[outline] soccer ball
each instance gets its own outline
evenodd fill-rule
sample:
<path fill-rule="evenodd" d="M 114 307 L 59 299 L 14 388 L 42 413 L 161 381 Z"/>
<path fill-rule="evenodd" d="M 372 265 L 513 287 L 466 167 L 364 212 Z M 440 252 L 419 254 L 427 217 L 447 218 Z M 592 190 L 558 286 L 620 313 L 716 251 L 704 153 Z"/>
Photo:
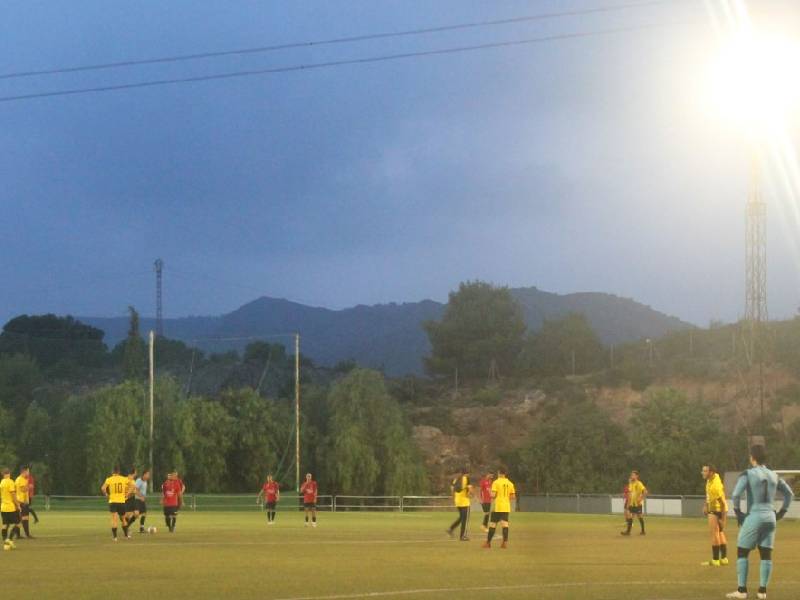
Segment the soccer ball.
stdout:
<path fill-rule="evenodd" d="M 9 551 L 13 548 L 12 547 L 10 543 L 6 541 L 5 543 L 4 541 L 3 550 L 5 551 Z"/>
<path fill-rule="evenodd" d="M 155 534 L 157 532 L 157 528 L 154 526 L 150 526 L 147 531 L 151 534 Z"/>

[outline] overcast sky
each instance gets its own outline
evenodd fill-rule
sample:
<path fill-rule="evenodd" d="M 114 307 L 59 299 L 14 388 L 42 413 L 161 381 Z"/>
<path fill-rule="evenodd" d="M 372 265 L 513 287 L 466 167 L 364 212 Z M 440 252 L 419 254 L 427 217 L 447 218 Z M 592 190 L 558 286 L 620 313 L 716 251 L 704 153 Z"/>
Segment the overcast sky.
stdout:
<path fill-rule="evenodd" d="M 96 316 L 122 315 L 131 303 L 147 316 L 154 313 L 153 259 L 165 260 L 165 316 L 224 313 L 263 294 L 332 308 L 392 301 L 441 300 L 462 280 L 475 279 L 560 292 L 601 291 L 627 296 L 698 324 L 739 318 L 743 311 L 743 206 L 747 191 L 748 146 L 734 126 L 714 117 L 703 97 L 704 67 L 714 42 L 703 0 L 677 1 L 643 8 L 468 30 L 183 62 L 0 80 L 0 96 L 359 58 L 649 24 L 694 23 L 505 48 L 208 82 L 0 103 L 0 203 L 3 227 L 0 236 L 0 318 L 47 311 Z M 317 40 L 505 18 L 614 4 L 628 0 L 451 0 L 266 2 L 187 0 L 125 2 L 7 0 L 0 5 L 0 73 Z M 791 316 L 800 304 L 800 269 L 794 203 L 768 176 L 770 315 Z M 799 6 L 790 0 L 764 0 L 760 8 L 797 31 Z"/>

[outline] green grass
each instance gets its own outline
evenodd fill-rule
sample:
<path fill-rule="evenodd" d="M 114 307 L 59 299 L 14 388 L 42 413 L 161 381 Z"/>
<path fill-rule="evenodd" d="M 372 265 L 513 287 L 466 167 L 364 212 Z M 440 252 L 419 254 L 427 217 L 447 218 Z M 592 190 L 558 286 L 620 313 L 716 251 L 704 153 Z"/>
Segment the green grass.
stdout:
<path fill-rule="evenodd" d="M 513 513 L 510 549 L 482 549 L 478 515 L 472 514 L 472 542 L 450 541 L 443 531 L 454 515 L 448 513 L 321 513 L 318 529 L 303 528 L 301 513 L 281 513 L 275 526 L 267 527 L 262 513 L 181 513 L 175 535 L 162 530 L 164 520 L 153 514 L 147 522 L 160 528 L 156 535 L 134 535 L 134 539 L 111 543 L 107 512 L 40 512 L 41 522 L 32 529 L 38 539 L 18 541 L 16 550 L 0 554 L 4 597 L 100 599 L 151 597 L 163 593 L 165 598 L 281 599 L 294 598 L 438 598 L 459 599 L 501 597 L 505 600 L 534 598 L 566 600 L 635 598 L 639 600 L 719 599 L 735 588 L 735 566 L 713 569 L 698 566 L 710 554 L 704 519 L 650 518 L 648 536 L 620 537 L 621 517 Z M 800 594 L 800 522 L 780 522 L 770 600 L 796 600 Z M 751 558 L 751 590 L 757 587 L 757 555 Z M 735 556 L 735 523 L 731 528 L 731 553 Z"/>

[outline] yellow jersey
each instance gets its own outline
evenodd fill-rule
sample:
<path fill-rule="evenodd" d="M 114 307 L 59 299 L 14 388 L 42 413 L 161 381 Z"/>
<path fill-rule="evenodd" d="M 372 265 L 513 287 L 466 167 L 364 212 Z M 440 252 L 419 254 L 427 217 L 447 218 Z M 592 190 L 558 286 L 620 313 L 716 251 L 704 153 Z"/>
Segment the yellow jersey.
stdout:
<path fill-rule="evenodd" d="M 713 477 L 706 482 L 706 505 L 708 513 L 722 512 L 727 513 L 727 505 L 723 483 L 719 475 L 715 473 Z"/>
<path fill-rule="evenodd" d="M 16 489 L 14 481 L 9 477 L 7 478 L 3 478 L 0 484 L 0 512 L 17 512 L 17 506 L 14 500 L 14 496 Z"/>
<path fill-rule="evenodd" d="M 470 481 L 468 475 L 461 475 L 453 481 L 454 495 L 454 503 L 456 507 L 470 507 L 470 494 L 469 496 Z M 460 480 L 460 491 L 456 491 L 456 483 Z"/>
<path fill-rule="evenodd" d="M 515 496 L 515 486 L 510 480 L 505 477 L 500 477 L 493 482 L 491 488 L 494 499 L 494 512 L 511 512 L 511 498 Z"/>
<path fill-rule="evenodd" d="M 106 488 L 109 503 L 125 503 L 128 489 L 129 478 L 125 476 L 117 474 L 115 474 L 108 477 L 103 484 Z"/>
<path fill-rule="evenodd" d="M 647 490 L 643 483 L 638 480 L 629 482 L 628 487 L 628 507 L 638 507 L 642 505 L 643 501 L 643 497 Z"/>
<path fill-rule="evenodd" d="M 26 504 L 29 503 L 29 482 L 27 478 L 20 474 L 15 481 L 16 493 L 18 502 Z"/>

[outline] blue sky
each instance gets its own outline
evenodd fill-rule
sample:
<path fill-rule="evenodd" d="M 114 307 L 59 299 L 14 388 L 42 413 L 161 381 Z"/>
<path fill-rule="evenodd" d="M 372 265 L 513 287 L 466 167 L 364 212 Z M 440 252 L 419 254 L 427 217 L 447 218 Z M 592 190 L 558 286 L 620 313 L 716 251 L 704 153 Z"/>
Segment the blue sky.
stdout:
<path fill-rule="evenodd" d="M 743 204 L 747 190 L 746 145 L 731 125 L 713 118 L 699 99 L 703 64 L 713 40 L 702 1 L 677 1 L 671 4 L 509 26 L 179 63 L 0 81 L 0 96 L 50 90 L 346 59 L 650 23 L 695 21 L 690 25 L 518 47 L 276 75 L 0 104 L 2 237 L 0 318 L 47 311 L 98 316 L 123 314 L 128 303 L 150 316 L 154 311 L 152 260 L 165 259 L 165 316 L 224 313 L 262 294 L 333 308 L 390 301 L 441 300 L 464 279 L 476 279 L 559 292 L 603 291 L 631 297 L 696 323 L 736 319 L 743 311 Z M 0 8 L 0 73 L 321 39 L 609 5 L 599 0 L 266 2 L 173 0 L 129 3 L 6 1 Z M 767 186 L 769 206 L 769 309 L 774 316 L 792 315 L 800 304 L 797 229 L 779 189 Z M 769 0 L 776 15 L 797 26 L 791 1 Z"/>

